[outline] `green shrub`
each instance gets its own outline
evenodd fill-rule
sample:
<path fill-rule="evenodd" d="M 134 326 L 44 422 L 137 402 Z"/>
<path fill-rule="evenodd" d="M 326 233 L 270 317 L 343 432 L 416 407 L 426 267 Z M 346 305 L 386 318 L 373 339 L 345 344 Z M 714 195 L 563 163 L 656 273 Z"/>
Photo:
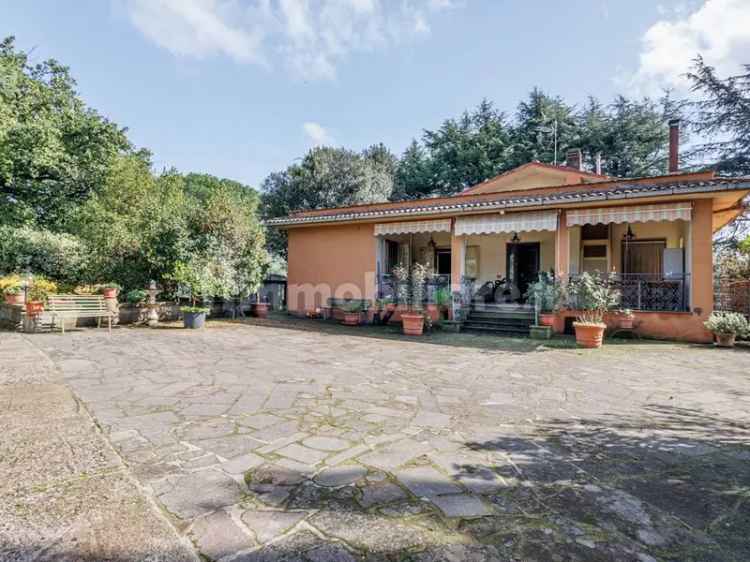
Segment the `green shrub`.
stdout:
<path fill-rule="evenodd" d="M 147 290 L 142 289 L 135 289 L 130 291 L 126 294 L 125 299 L 128 303 L 133 304 L 139 304 L 145 302 L 148 296 Z"/>
<path fill-rule="evenodd" d="M 713 312 L 704 324 L 705 327 L 714 334 L 725 335 L 733 335 L 743 337 L 750 335 L 750 324 L 742 314 L 733 312 Z"/>
<path fill-rule="evenodd" d="M 84 277 L 86 264 L 86 254 L 84 246 L 78 238 L 72 235 L 25 227 L 16 228 L 5 226 L 0 228 L 0 272 L 16 272 L 29 271 L 36 275 L 71 284 L 75 284 Z"/>

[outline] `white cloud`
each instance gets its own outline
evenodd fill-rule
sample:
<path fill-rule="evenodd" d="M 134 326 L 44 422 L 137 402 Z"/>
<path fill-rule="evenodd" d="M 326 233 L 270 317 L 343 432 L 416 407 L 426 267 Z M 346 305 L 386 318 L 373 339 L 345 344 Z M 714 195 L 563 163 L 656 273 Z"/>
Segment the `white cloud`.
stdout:
<path fill-rule="evenodd" d="M 674 17 L 660 20 L 649 28 L 643 36 L 638 71 L 618 81 L 640 93 L 653 94 L 665 87 L 683 91 L 689 86 L 684 75 L 690 68 L 692 59 L 700 54 L 708 64 L 716 67 L 720 74 L 732 74 L 740 70 L 743 63 L 750 63 L 750 0 L 707 0 L 689 14 L 683 4 L 671 10 Z M 663 16 L 671 12 L 661 6 L 659 11 Z"/>
<path fill-rule="evenodd" d="M 130 19 L 147 38 L 178 56 L 201 58 L 219 55 L 228 56 L 239 62 L 248 62 L 275 66 L 279 63 L 292 71 L 295 76 L 304 79 L 335 79 L 337 66 L 354 52 L 368 52 L 393 46 L 430 32 L 429 20 L 439 12 L 459 6 L 456 0 L 126 0 Z"/>
<path fill-rule="evenodd" d="M 313 146 L 328 145 L 333 145 L 334 141 L 325 128 L 317 122 L 307 122 L 303 124 L 303 129 L 308 138 Z"/>

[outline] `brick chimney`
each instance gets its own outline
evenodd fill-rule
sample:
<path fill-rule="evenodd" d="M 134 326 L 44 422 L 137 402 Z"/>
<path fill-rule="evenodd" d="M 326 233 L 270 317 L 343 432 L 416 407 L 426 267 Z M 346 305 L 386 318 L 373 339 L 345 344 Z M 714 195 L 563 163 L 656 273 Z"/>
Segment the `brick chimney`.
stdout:
<path fill-rule="evenodd" d="M 566 165 L 577 170 L 582 171 L 583 167 L 582 157 L 582 153 L 581 149 L 569 149 L 566 154 Z"/>
<path fill-rule="evenodd" d="M 674 118 L 669 120 L 669 154 L 668 173 L 677 173 L 679 170 L 679 143 L 680 119 Z"/>

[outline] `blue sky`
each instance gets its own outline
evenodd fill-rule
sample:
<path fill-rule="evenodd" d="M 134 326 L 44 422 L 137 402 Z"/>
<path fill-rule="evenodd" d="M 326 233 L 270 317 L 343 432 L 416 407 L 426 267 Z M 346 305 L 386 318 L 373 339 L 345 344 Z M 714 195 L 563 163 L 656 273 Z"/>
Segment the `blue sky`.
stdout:
<path fill-rule="evenodd" d="M 398 153 L 417 135 L 487 98 L 509 112 L 534 85 L 576 104 L 591 93 L 605 100 L 620 92 L 630 96 L 656 92 L 662 86 L 682 87 L 679 75 L 699 49 L 720 70 L 735 71 L 741 62 L 750 62 L 750 1 L 746 0 L 699 0 L 691 1 L 615 0 L 391 0 L 77 0 L 71 3 L 54 0 L 0 0 L 0 36 L 15 34 L 19 48 L 32 50 L 35 61 L 53 57 L 70 66 L 86 102 L 130 131 L 132 141 L 153 151 L 156 168 L 174 166 L 183 171 L 207 172 L 258 186 L 267 173 L 282 169 L 314 144 L 327 143 L 357 149 L 381 141 Z"/>

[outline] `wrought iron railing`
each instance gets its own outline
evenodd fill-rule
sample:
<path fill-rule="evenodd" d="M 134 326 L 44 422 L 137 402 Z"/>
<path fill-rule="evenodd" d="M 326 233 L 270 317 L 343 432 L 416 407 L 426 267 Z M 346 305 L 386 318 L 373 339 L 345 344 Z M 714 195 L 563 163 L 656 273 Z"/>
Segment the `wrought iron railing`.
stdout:
<path fill-rule="evenodd" d="M 438 299 L 438 292 L 442 289 L 446 290 L 450 293 L 450 275 L 435 275 L 424 282 L 424 303 L 436 303 Z M 398 303 L 400 282 L 392 275 L 384 275 L 379 279 L 378 286 L 378 298 Z M 406 282 L 407 293 L 408 294 L 410 290 L 410 284 Z"/>
<path fill-rule="evenodd" d="M 682 312 L 689 311 L 689 274 L 672 274 L 668 275 L 632 273 L 611 274 L 608 278 L 613 285 L 620 293 L 620 307 L 639 311 Z M 574 307 L 576 303 L 569 303 Z"/>

